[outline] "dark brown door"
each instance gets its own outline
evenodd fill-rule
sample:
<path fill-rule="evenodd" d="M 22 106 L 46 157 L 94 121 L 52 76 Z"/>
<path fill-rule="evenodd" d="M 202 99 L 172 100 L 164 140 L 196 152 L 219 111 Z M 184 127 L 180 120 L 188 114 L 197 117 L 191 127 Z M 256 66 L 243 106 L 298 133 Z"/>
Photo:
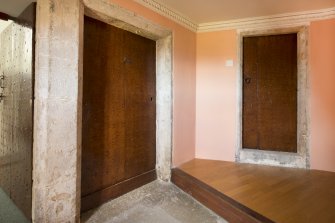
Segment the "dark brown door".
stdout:
<path fill-rule="evenodd" d="M 297 152 L 297 34 L 287 34 L 283 35 L 273 35 L 269 36 L 243 37 L 243 118 L 242 143 L 244 148 L 275 151 L 292 152 Z"/>
<path fill-rule="evenodd" d="M 85 16 L 84 50 L 83 124 L 82 153 L 82 210 L 87 210 L 155 179 L 156 147 L 156 123 L 155 57 L 156 47 L 154 41 L 145 38 Z"/>

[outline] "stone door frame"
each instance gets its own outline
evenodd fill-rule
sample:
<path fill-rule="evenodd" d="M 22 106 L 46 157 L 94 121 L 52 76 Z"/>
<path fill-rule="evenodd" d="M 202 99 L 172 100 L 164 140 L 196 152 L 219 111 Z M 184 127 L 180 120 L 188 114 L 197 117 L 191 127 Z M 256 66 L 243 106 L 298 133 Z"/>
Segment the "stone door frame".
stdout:
<path fill-rule="evenodd" d="M 282 26 L 263 28 L 242 29 L 238 30 L 238 68 L 237 75 L 238 79 L 237 86 L 238 97 L 237 110 L 237 140 L 235 154 L 235 158 L 236 162 L 268 165 L 289 167 L 302 168 L 310 168 L 310 122 L 309 99 L 309 87 L 310 89 L 308 71 L 308 48 L 309 26 L 306 25 L 288 27 Z M 298 102 L 297 109 L 297 153 L 283 152 L 270 151 L 250 149 L 242 147 L 242 133 L 243 85 L 243 37 L 270 35 L 288 34 L 289 33 L 297 33 L 297 83 L 298 87 L 297 98 Z"/>
<path fill-rule="evenodd" d="M 156 41 L 156 166 L 157 176 L 159 180 L 169 181 L 171 177 L 172 153 L 172 126 L 173 122 L 172 111 L 173 97 L 172 93 L 173 75 L 173 43 L 171 30 L 160 26 L 149 20 L 108 0 L 38 0 L 37 6 L 36 53 L 36 72 L 34 122 L 33 171 L 33 186 L 32 213 L 34 222 L 80 222 L 81 180 L 81 137 L 83 70 L 83 47 L 84 15 L 88 16 Z"/>

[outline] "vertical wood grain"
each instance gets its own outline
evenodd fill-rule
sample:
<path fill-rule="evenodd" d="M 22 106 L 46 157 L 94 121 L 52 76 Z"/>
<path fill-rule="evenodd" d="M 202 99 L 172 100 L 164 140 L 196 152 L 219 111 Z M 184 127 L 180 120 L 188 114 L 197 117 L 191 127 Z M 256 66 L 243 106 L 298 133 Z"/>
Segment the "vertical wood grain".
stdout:
<path fill-rule="evenodd" d="M 155 41 L 150 40 L 91 18 L 85 16 L 84 69 L 83 118 L 82 183 L 82 197 L 91 196 L 109 188 L 119 190 L 115 185 L 124 183 L 128 180 L 155 169 L 156 159 L 156 95 L 155 91 L 156 77 L 155 69 L 156 45 Z M 83 202 L 90 202 L 88 198 Z M 137 181 L 140 187 L 141 180 Z M 117 194 L 115 191 L 108 194 Z M 106 196 L 102 200 L 106 200 Z"/>
<path fill-rule="evenodd" d="M 243 88 L 243 146 L 247 148 L 274 151 L 293 152 L 297 153 L 297 34 L 292 34 L 272 35 L 268 36 L 248 37 L 244 37 Z"/>

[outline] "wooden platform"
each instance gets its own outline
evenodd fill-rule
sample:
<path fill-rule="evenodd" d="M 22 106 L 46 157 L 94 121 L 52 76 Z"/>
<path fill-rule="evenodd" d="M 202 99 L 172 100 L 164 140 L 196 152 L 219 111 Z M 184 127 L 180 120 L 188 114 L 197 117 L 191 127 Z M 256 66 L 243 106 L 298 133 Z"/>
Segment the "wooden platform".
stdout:
<path fill-rule="evenodd" d="M 248 164 L 242 164 L 230 162 L 205 160 L 195 159 L 173 170 L 172 175 L 172 182 L 230 222 L 267 222 L 290 223 L 304 223 L 313 222 L 324 223 L 335 222 L 335 173 L 322 171 L 274 167 Z"/>

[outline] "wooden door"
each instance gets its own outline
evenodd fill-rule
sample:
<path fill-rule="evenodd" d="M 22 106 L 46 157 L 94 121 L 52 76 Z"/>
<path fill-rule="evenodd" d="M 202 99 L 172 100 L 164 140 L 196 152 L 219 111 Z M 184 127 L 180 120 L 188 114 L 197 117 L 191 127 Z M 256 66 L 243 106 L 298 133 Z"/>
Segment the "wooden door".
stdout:
<path fill-rule="evenodd" d="M 156 178 L 155 168 L 156 160 L 156 123 L 155 56 L 156 49 L 154 41 L 145 38 L 85 16 L 84 49 L 83 125 L 82 152 L 82 211 L 90 209 L 112 198 L 119 196 Z"/>
<path fill-rule="evenodd" d="M 283 35 L 273 35 L 269 36 L 243 37 L 243 94 L 242 143 L 244 148 L 274 151 L 293 152 L 297 152 L 297 34 L 287 34 Z"/>

